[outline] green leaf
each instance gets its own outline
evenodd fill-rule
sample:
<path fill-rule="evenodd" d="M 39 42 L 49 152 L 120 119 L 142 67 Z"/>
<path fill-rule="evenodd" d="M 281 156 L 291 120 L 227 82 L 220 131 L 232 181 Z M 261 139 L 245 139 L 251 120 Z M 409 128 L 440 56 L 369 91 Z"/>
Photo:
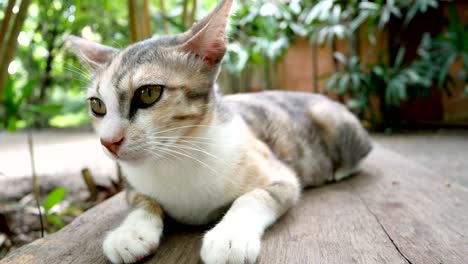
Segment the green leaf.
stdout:
<path fill-rule="evenodd" d="M 63 228 L 65 224 L 59 216 L 55 214 L 50 214 L 49 216 L 48 214 L 46 218 L 48 222 L 54 225 L 59 229 Z"/>
<path fill-rule="evenodd" d="M 452 54 L 447 58 L 446 59 L 441 68 L 437 77 L 438 81 L 438 85 L 439 87 L 443 87 L 446 81 L 449 74 L 449 72 L 448 74 L 449 68 L 452 63 L 456 58 L 456 53 Z"/>
<path fill-rule="evenodd" d="M 359 90 L 361 83 L 360 79 L 358 75 L 359 74 L 352 74 L 351 77 L 353 89 L 355 91 L 359 91 Z"/>
<path fill-rule="evenodd" d="M 7 107 L 10 106 L 14 105 L 15 98 L 15 94 L 14 81 L 11 77 L 12 76 L 8 75 L 4 93 L 4 101 L 7 105 Z"/>
<path fill-rule="evenodd" d="M 6 127 L 7 131 L 11 133 L 16 131 L 16 124 L 17 120 L 16 116 L 12 115 L 13 116 L 8 116 L 6 122 Z"/>
<path fill-rule="evenodd" d="M 31 80 L 24 86 L 21 92 L 21 94 L 19 98 L 18 99 L 15 104 L 19 108 L 26 99 L 28 98 L 36 84 L 36 82 L 35 80 Z"/>
<path fill-rule="evenodd" d="M 337 83 L 339 79 L 341 74 L 337 72 L 337 73 L 334 74 L 330 79 L 325 86 L 325 90 L 328 90 L 335 89 L 337 85 Z"/>
<path fill-rule="evenodd" d="M 26 105 L 25 108 L 27 111 L 35 113 L 44 114 L 56 114 L 61 111 L 63 107 L 62 105 L 50 104 L 48 105 Z"/>
<path fill-rule="evenodd" d="M 49 124 L 52 126 L 57 127 L 62 127 L 60 128 L 67 127 L 76 126 L 84 123 L 90 119 L 88 119 L 88 115 L 86 112 L 82 111 L 83 112 L 73 113 L 67 113 L 63 115 L 59 115 L 55 116 L 49 120 Z"/>
<path fill-rule="evenodd" d="M 290 23 L 289 25 L 290 27 L 294 32 L 295 33 L 303 37 L 304 37 L 308 34 L 308 30 L 307 29 L 304 25 L 295 23 Z"/>
<path fill-rule="evenodd" d="M 394 70 L 398 70 L 401 66 L 402 65 L 405 54 L 405 48 L 400 48 L 397 53 L 395 60 L 394 66 L 393 68 Z"/>
<path fill-rule="evenodd" d="M 318 31 L 318 36 L 317 41 L 316 43 L 320 45 L 323 45 L 325 41 L 325 39 L 329 31 L 330 30 L 326 27 L 323 28 Z"/>
<path fill-rule="evenodd" d="M 339 52 L 335 52 L 334 55 L 335 58 L 343 64 L 346 64 L 346 59 L 345 55 Z"/>
<path fill-rule="evenodd" d="M 58 187 L 60 188 L 56 188 L 49 193 L 45 199 L 43 206 L 46 213 L 50 211 L 50 209 L 62 201 L 65 195 L 67 190 L 63 187 Z"/>
<path fill-rule="evenodd" d="M 338 87 L 338 92 L 341 93 L 345 93 L 347 90 L 350 79 L 350 76 L 348 74 L 344 74 L 339 82 Z"/>

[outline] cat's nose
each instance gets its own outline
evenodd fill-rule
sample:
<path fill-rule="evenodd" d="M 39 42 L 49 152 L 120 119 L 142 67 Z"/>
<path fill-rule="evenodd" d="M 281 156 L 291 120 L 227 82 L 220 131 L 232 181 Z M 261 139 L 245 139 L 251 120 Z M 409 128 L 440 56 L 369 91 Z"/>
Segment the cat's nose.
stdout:
<path fill-rule="evenodd" d="M 124 136 L 122 135 L 118 135 L 120 136 L 114 137 L 108 140 L 104 140 L 102 137 L 100 140 L 101 144 L 105 147 L 112 153 L 115 155 L 117 155 L 117 153 L 124 140 Z"/>

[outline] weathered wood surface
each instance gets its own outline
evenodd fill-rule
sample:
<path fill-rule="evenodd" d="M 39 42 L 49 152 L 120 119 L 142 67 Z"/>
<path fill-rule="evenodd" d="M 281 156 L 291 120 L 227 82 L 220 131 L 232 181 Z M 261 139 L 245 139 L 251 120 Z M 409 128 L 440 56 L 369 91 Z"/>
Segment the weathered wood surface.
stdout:
<path fill-rule="evenodd" d="M 423 264 L 438 263 L 468 263 L 468 189 L 453 183 L 448 187 L 437 177 L 428 170 L 380 147 L 376 147 L 364 164 L 364 170 L 358 175 L 344 181 L 304 191 L 301 202 L 266 233 L 259 263 L 419 263 Z M 104 234 L 119 223 L 127 210 L 121 194 L 87 212 L 61 231 L 23 247 L 10 254 L 0 263 L 108 263 L 100 250 Z M 198 263 L 201 236 L 207 227 L 187 227 L 170 224 L 162 243 L 154 257 L 145 260 L 149 263 Z"/>

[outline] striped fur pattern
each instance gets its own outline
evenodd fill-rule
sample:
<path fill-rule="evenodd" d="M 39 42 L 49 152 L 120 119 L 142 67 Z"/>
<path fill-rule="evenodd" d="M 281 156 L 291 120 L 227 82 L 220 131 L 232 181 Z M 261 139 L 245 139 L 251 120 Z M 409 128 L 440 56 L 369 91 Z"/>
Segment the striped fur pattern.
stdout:
<path fill-rule="evenodd" d="M 226 49 L 225 29 L 232 0 L 223 0 L 213 12 L 184 34 L 149 39 L 119 50 L 76 37 L 69 37 L 68 45 L 94 73 L 88 93 L 88 98 L 97 98 L 105 104 L 106 112 L 103 116 L 90 115 L 97 134 L 105 141 L 123 135 L 118 152 L 112 153 L 103 148 L 109 156 L 119 162 L 128 182 L 127 199 L 132 209 L 121 225 L 107 235 L 103 244 L 104 254 L 114 263 L 133 263 L 149 255 L 158 248 L 163 228 L 163 219 L 165 214 L 182 223 L 196 225 L 219 221 L 203 238 L 200 258 L 206 263 L 254 263 L 260 253 L 262 236 L 265 230 L 298 201 L 302 188 L 342 179 L 357 171 L 360 161 L 372 150 L 369 137 L 356 118 L 342 106 L 320 95 L 288 92 L 270 92 L 221 96 L 215 84 L 220 70 L 220 62 Z M 148 108 L 137 108 L 131 103 L 138 89 L 148 85 L 158 85 L 163 87 L 159 100 Z"/>

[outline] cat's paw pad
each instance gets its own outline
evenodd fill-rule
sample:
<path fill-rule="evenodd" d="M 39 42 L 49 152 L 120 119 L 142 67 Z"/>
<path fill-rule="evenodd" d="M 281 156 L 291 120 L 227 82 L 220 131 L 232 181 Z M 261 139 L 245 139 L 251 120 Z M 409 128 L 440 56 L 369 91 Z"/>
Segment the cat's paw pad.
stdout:
<path fill-rule="evenodd" d="M 107 235 L 102 246 L 105 254 L 110 261 L 114 263 L 133 263 L 141 260 L 155 251 L 158 247 L 162 230 L 162 226 L 153 224 L 154 222 L 143 220 L 137 223 L 127 224 L 125 223 Z"/>
<path fill-rule="evenodd" d="M 242 263 L 255 263 L 261 249 L 261 236 L 255 232 L 250 232 L 246 230 L 240 231 L 235 229 L 231 229 L 227 227 L 216 227 L 207 233 L 204 237 L 201 252 L 201 258 L 205 264 L 223 264 L 230 263 L 235 264 Z"/>

